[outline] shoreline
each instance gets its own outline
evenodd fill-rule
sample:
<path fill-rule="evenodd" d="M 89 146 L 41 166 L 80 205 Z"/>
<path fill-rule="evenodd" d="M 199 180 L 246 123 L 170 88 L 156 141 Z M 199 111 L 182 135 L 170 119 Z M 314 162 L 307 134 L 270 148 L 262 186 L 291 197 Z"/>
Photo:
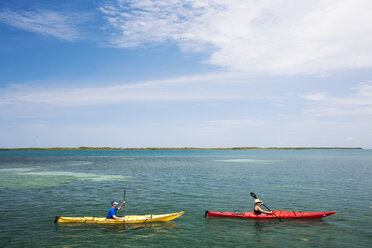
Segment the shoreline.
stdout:
<path fill-rule="evenodd" d="M 23 148 L 0 148 L 0 151 L 10 151 L 15 150 L 13 151 L 30 150 L 40 151 L 55 150 L 66 150 L 70 151 L 77 150 L 119 150 L 117 151 L 126 150 L 300 150 L 323 149 L 364 149 L 360 147 L 265 147 L 248 147 L 214 148 L 209 148 L 187 147 L 156 147 L 134 148 L 126 148 L 104 147 L 87 147 L 62 147 L 40 148 L 35 147 Z"/>

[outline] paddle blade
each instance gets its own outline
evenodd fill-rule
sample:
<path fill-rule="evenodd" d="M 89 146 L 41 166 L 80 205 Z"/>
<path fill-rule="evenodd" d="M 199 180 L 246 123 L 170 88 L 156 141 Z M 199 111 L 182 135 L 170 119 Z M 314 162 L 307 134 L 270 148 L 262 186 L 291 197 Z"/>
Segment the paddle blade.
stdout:
<path fill-rule="evenodd" d="M 255 193 L 251 192 L 250 195 L 255 199 L 257 199 L 257 195 L 256 197 Z"/>

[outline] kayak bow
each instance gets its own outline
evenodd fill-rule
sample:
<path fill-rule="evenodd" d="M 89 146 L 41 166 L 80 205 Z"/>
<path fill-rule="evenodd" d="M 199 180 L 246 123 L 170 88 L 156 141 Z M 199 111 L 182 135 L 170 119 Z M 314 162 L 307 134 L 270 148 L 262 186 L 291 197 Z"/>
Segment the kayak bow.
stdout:
<path fill-rule="evenodd" d="M 125 216 L 125 220 L 122 220 L 108 219 L 104 217 L 60 217 L 56 216 L 55 219 L 55 223 L 94 223 L 101 224 L 134 223 L 143 223 L 161 221 L 169 221 L 179 217 L 183 215 L 184 213 L 183 211 L 181 212 L 167 214 L 153 215 L 129 215 Z"/>
<path fill-rule="evenodd" d="M 326 217 L 335 214 L 335 212 L 334 211 L 324 212 L 301 212 L 279 211 L 272 211 L 274 212 L 276 216 L 272 214 L 267 214 L 257 215 L 253 213 L 255 212 L 224 212 L 206 211 L 204 216 L 215 217 L 221 217 L 236 218 L 257 219 L 275 219 L 278 217 L 284 219 L 318 219 Z"/>

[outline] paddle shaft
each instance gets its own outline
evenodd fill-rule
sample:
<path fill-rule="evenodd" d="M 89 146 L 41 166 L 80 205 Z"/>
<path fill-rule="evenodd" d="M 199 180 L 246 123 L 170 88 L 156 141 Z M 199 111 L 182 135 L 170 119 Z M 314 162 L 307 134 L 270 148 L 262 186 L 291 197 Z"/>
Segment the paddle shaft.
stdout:
<path fill-rule="evenodd" d="M 263 203 L 262 204 L 263 206 L 273 213 L 274 216 L 282 222 L 285 222 L 280 218 L 270 209 Z M 258 198 L 255 193 L 251 192 L 250 195 L 255 199 L 257 199 Z"/>
<path fill-rule="evenodd" d="M 124 203 L 126 199 L 126 190 L 124 187 Z M 125 214 L 125 207 L 126 203 L 123 207 L 123 217 Z"/>

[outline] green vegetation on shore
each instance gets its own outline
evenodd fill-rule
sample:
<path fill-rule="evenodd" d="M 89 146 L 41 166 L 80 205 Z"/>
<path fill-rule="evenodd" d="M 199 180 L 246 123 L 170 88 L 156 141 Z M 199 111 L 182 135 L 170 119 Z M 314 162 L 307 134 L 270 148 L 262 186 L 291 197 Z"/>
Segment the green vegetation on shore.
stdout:
<path fill-rule="evenodd" d="M 265 148 L 259 147 L 243 147 L 221 148 L 208 148 L 186 147 L 175 148 L 169 147 L 157 147 L 135 148 L 124 148 L 104 147 L 82 147 L 78 147 L 74 148 L 64 147 L 41 148 L 32 147 L 30 148 L 0 148 L 0 151 L 21 150 L 294 150 L 317 149 L 363 149 L 359 147 L 269 147 Z"/>

